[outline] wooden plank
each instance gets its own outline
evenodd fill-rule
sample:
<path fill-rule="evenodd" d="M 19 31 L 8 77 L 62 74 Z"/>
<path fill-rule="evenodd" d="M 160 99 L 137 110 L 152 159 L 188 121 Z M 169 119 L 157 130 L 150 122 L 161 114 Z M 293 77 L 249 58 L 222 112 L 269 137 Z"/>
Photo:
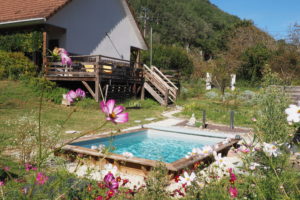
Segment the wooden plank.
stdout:
<path fill-rule="evenodd" d="M 157 94 L 153 88 L 146 82 L 144 84 L 144 88 L 158 101 L 161 105 L 165 105 L 164 99 Z"/>
<path fill-rule="evenodd" d="M 83 81 L 81 81 L 83 84 L 94 98 L 96 99 L 95 93 L 93 91 L 90 87 L 87 82 Z"/>
<path fill-rule="evenodd" d="M 95 73 L 93 72 L 67 72 L 69 71 L 65 72 L 52 71 L 48 71 L 46 75 L 60 75 L 58 74 L 63 75 L 67 75 L 65 76 L 70 75 L 74 75 L 81 76 L 79 75 L 84 76 L 94 76 L 95 78 Z"/>
<path fill-rule="evenodd" d="M 46 76 L 44 77 L 48 80 L 55 81 L 94 81 L 95 79 L 95 77 L 74 77 L 58 76 Z"/>
<path fill-rule="evenodd" d="M 95 85 L 95 98 L 96 102 L 99 102 L 100 97 L 99 93 L 100 91 L 99 86 L 100 80 L 99 65 L 97 65 L 96 68 L 96 72 L 95 76 L 96 74 Z"/>
<path fill-rule="evenodd" d="M 45 30 L 43 33 L 43 53 L 42 51 L 43 57 L 43 66 L 44 68 L 47 62 L 47 33 Z"/>

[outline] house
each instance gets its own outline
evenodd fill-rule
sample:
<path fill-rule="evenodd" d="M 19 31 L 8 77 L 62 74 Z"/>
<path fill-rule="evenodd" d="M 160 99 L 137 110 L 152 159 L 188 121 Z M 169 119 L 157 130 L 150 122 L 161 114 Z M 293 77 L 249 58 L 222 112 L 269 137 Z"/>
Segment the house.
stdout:
<path fill-rule="evenodd" d="M 130 60 L 131 56 L 131 52 L 148 49 L 146 43 L 141 33 L 135 20 L 127 0 L 9 0 L 0 0 L 0 30 L 12 30 L 10 29 L 25 30 L 31 28 L 39 28 L 43 31 L 44 47 L 44 55 L 48 49 L 53 50 L 54 47 L 62 47 L 72 54 L 79 55 L 101 55 L 126 60 Z"/>
<path fill-rule="evenodd" d="M 44 75 L 48 80 L 60 82 L 82 83 L 93 97 L 98 101 L 105 96 L 115 94 L 119 97 L 130 95 L 140 95 L 142 99 L 146 90 L 158 101 L 163 105 L 167 105 L 170 101 L 174 102 L 176 99 L 178 88 L 165 76 L 156 67 L 149 68 L 140 64 L 140 50 L 147 50 L 147 45 L 136 22 L 127 0 L 0 0 L 0 32 L 9 33 L 15 31 L 27 31 L 38 30 L 43 32 L 43 63 Z M 60 47 L 66 49 L 72 56 L 73 63 L 71 67 L 52 61 L 47 56 L 47 51 L 55 49 L 53 47 Z"/>

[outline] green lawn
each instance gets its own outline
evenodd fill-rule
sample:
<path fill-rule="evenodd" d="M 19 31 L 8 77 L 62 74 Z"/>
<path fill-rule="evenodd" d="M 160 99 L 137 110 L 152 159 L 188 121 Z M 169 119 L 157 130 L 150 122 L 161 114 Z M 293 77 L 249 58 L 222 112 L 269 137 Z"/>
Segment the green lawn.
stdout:
<path fill-rule="evenodd" d="M 99 108 L 99 104 L 91 99 L 87 99 L 77 105 L 69 107 L 55 104 L 46 100 L 43 101 L 42 110 L 42 116 L 41 118 L 43 123 L 50 127 L 63 123 L 67 118 L 69 114 L 73 112 L 71 118 L 65 123 L 64 127 L 61 131 L 62 136 L 64 135 L 66 130 L 88 131 L 98 127 L 105 121 L 104 115 Z M 0 81 L 0 129 L 2 133 L 12 134 L 18 130 L 14 130 L 14 126 L 10 127 L 7 124 L 8 121 L 14 121 L 25 115 L 34 115 L 37 119 L 39 107 L 39 97 L 30 89 L 20 82 L 14 81 Z M 109 123 L 104 127 L 103 131 L 119 129 L 134 126 L 140 124 L 133 121 L 140 120 L 144 123 L 150 123 L 144 118 L 154 117 L 157 119 L 162 119 L 161 112 L 165 110 L 165 108 L 150 100 L 142 101 L 142 109 L 132 110 L 127 110 L 130 119 L 128 123 L 116 125 Z M 121 105 L 127 106 L 131 102 L 125 102 Z"/>
<path fill-rule="evenodd" d="M 180 99 L 177 103 L 185 108 L 182 113 L 176 114 L 179 116 L 188 118 L 194 113 L 197 120 L 202 121 L 203 110 L 207 111 L 206 112 L 206 117 L 208 122 L 218 123 L 223 124 L 230 125 L 230 112 L 234 111 L 235 126 L 252 127 L 253 123 L 252 118 L 255 117 L 256 104 L 254 99 L 248 100 L 250 99 L 245 98 L 246 91 L 252 90 L 250 91 L 257 93 L 257 89 L 250 88 L 240 88 L 234 92 L 226 91 L 226 94 L 232 95 L 224 101 L 221 98 L 220 93 L 217 89 L 213 89 L 212 92 L 218 94 L 218 97 L 214 98 L 208 98 L 207 93 L 210 92 L 203 89 L 197 89 L 186 86 L 187 94 L 192 93 L 192 97 L 189 97 L 185 99 Z M 203 84 L 201 87 L 205 87 Z"/>

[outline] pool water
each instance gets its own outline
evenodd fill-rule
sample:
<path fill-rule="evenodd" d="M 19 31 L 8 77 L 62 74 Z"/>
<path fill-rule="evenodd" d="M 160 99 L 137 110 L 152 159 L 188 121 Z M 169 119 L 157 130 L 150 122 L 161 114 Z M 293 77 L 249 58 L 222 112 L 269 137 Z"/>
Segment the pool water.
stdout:
<path fill-rule="evenodd" d="M 191 135 L 173 132 L 169 132 L 149 129 L 151 130 L 142 131 L 131 133 L 115 136 L 108 138 L 103 138 L 97 139 L 74 143 L 71 144 L 87 148 L 91 148 L 92 145 L 96 145 L 103 144 L 107 147 L 113 146 L 115 148 L 112 152 L 117 154 L 121 154 L 125 152 L 130 152 L 136 157 L 152 160 L 156 160 L 165 162 L 170 163 L 180 159 L 184 157 L 187 153 L 192 151 L 193 148 L 200 148 L 206 145 L 213 145 L 224 140 L 221 138 L 205 137 L 201 136 Z"/>

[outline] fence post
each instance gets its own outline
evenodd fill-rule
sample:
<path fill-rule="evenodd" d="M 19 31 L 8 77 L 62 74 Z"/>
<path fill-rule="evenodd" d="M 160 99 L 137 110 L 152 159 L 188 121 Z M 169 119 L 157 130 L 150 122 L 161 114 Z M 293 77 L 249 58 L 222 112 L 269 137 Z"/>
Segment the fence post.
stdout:
<path fill-rule="evenodd" d="M 203 110 L 203 111 L 202 115 L 203 113 L 202 118 L 202 128 L 206 128 L 206 110 Z"/>
<path fill-rule="evenodd" d="M 233 129 L 234 129 L 234 111 L 230 111 L 230 128 Z"/>

